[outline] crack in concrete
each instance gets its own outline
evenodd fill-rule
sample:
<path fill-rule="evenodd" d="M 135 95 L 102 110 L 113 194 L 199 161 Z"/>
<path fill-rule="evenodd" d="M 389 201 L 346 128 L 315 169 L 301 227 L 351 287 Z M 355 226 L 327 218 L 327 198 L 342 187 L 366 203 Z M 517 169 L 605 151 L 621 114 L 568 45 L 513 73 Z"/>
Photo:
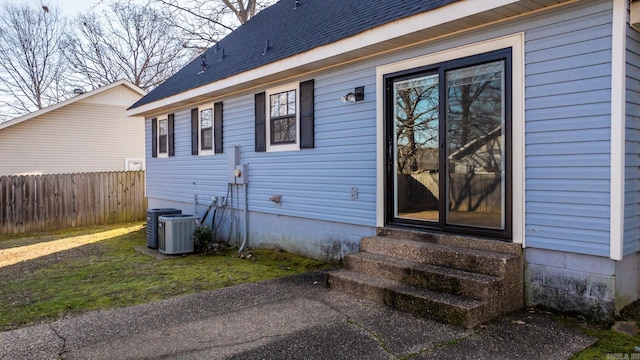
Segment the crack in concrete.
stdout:
<path fill-rule="evenodd" d="M 362 324 L 359 323 L 355 320 L 347 315 L 342 311 L 333 306 L 327 302 L 323 300 L 317 299 L 312 299 L 315 301 L 321 302 L 321 303 L 337 313 L 341 315 L 345 318 L 346 323 L 356 326 L 363 330 L 373 338 L 378 343 L 382 350 L 394 357 L 394 358 L 399 359 L 399 356 L 391 351 L 388 347 L 383 339 L 375 332 L 367 328 Z"/>
<path fill-rule="evenodd" d="M 390 355 L 394 357 L 396 359 L 400 359 L 399 356 L 394 353 L 390 350 L 386 344 L 386 342 L 375 332 L 368 329 L 363 325 L 359 323 L 352 319 L 348 319 L 347 322 L 348 323 L 358 327 L 364 331 L 372 337 L 379 344 L 380 348 Z"/>
<path fill-rule="evenodd" d="M 67 346 L 67 342 L 66 338 L 59 334 L 57 330 L 50 324 L 49 323 L 49 327 L 51 330 L 58 338 L 62 340 L 62 346 L 60 352 L 59 351 L 58 356 L 60 359 L 64 359 L 65 358 L 64 355 L 67 351 L 66 346 Z"/>
<path fill-rule="evenodd" d="M 458 338 L 434 345 L 430 347 L 422 349 L 416 352 L 409 354 L 400 360 L 408 360 L 414 357 L 425 353 L 431 350 L 434 350 L 442 347 L 454 345 L 458 344 L 461 341 L 476 335 L 484 331 L 483 329 L 479 329 L 470 332 Z"/>
<path fill-rule="evenodd" d="M 395 358 L 401 360 L 407 360 L 431 350 L 446 346 L 454 345 L 465 339 L 469 338 L 481 333 L 485 330 L 481 328 L 469 332 L 460 337 L 422 349 L 416 352 L 407 355 L 403 357 L 401 357 L 391 351 L 381 337 L 375 332 L 368 329 L 362 324 L 351 318 L 343 312 L 325 301 L 318 299 L 313 300 L 318 301 L 346 318 L 346 322 L 358 327 L 365 331 L 376 340 L 383 350 Z"/>
<path fill-rule="evenodd" d="M 266 339 L 270 339 L 285 338 L 292 335 L 296 333 L 295 331 L 293 332 L 289 332 L 273 335 L 264 335 L 256 337 L 242 341 L 231 343 L 227 343 L 223 345 L 212 345 L 207 347 L 201 349 L 218 349 L 244 345 L 253 343 L 260 340 Z"/>
<path fill-rule="evenodd" d="M 193 348 L 186 351 L 179 351 L 174 353 L 163 355 L 155 355 L 154 358 L 159 359 L 170 359 L 174 358 L 179 355 L 197 354 L 202 351 L 216 349 L 223 349 L 231 347 L 254 343 L 254 342 L 265 339 L 269 340 L 272 339 L 285 338 L 295 333 L 295 332 L 291 333 L 287 333 L 275 335 L 266 335 L 239 342 L 226 344 L 222 345 L 215 345 L 205 346 L 197 348 Z M 203 341 L 198 343 L 204 343 Z"/>

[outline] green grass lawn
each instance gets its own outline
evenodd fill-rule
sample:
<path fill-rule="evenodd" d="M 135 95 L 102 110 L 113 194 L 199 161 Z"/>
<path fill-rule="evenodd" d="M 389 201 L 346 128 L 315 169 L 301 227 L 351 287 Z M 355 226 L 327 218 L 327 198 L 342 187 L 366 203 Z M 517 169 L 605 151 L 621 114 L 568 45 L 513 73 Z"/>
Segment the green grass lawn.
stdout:
<path fill-rule="evenodd" d="M 133 247 L 146 246 L 146 234 L 142 223 L 76 229 L 69 231 L 23 236 L 0 236 L 0 330 L 4 331 L 21 327 L 45 320 L 55 319 L 92 310 L 132 305 L 244 283 L 265 280 L 320 269 L 330 268 L 330 264 L 288 253 L 268 250 L 251 250 L 257 261 L 237 258 L 235 249 L 228 248 L 216 255 L 198 255 L 176 256 L 161 261 L 135 251 Z M 2 261 L 12 256 L 9 252 L 20 251 L 26 249 L 25 256 L 39 256 L 26 260 L 2 265 Z M 55 252 L 60 243 L 73 243 L 74 247 Z"/>
<path fill-rule="evenodd" d="M 571 357 L 571 360 L 612 359 L 640 359 L 640 334 L 633 337 L 628 335 L 619 333 L 611 330 L 612 322 L 603 323 L 590 321 L 566 315 L 558 315 L 558 317 L 565 325 L 572 326 L 580 330 L 587 335 L 597 339 L 596 343 Z M 625 321 L 634 321 L 640 324 L 640 303 L 636 302 L 623 310 L 616 320 Z"/>

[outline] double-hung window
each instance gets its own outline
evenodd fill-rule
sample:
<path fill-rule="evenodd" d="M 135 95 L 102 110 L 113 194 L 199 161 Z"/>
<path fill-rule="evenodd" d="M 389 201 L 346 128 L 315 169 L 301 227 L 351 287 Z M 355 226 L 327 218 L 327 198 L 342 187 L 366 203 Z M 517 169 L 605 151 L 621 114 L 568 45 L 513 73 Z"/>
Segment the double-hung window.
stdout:
<path fill-rule="evenodd" d="M 213 144 L 213 109 L 209 107 L 199 111 L 199 140 L 200 148 L 199 155 L 209 155 L 214 153 Z"/>
<path fill-rule="evenodd" d="M 266 111 L 268 118 L 266 122 L 268 143 L 267 145 L 268 151 L 279 151 L 296 150 L 300 149 L 299 144 L 299 114 L 297 105 L 299 101 L 298 94 L 298 83 L 273 89 L 267 92 L 267 107 Z"/>
<path fill-rule="evenodd" d="M 168 118 L 158 119 L 158 135 L 157 142 L 158 150 L 157 148 L 158 157 L 168 157 Z"/>
<path fill-rule="evenodd" d="M 296 143 L 297 126 L 296 105 L 296 90 L 290 90 L 270 95 L 270 145 L 287 144 Z"/>

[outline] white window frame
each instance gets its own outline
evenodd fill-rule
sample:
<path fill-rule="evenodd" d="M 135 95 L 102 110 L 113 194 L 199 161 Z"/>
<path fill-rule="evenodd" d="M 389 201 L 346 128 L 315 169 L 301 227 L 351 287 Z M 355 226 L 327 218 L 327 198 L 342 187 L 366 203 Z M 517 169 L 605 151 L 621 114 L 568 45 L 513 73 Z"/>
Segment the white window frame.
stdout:
<path fill-rule="evenodd" d="M 168 114 L 167 114 L 162 117 L 159 117 L 157 121 L 157 127 L 156 131 L 157 137 L 156 141 L 157 147 L 157 157 L 160 158 L 168 158 L 169 156 L 169 131 Z M 160 151 L 161 145 L 160 147 L 161 137 L 160 130 L 161 126 L 160 125 L 162 121 L 166 122 L 166 127 L 167 131 L 166 136 L 166 152 L 162 152 Z"/>
<path fill-rule="evenodd" d="M 272 88 L 266 91 L 265 107 L 266 137 L 266 152 L 289 151 L 300 151 L 300 94 L 299 83 L 292 83 Z M 271 144 L 271 111 L 270 107 L 271 103 L 271 95 L 289 91 L 291 91 L 295 89 L 296 95 L 296 112 L 295 116 L 296 126 L 296 138 L 295 143 L 285 144 Z"/>
<path fill-rule="evenodd" d="M 202 156 L 215 155 L 215 118 L 214 107 L 213 103 L 198 107 L 198 155 Z M 202 132 L 202 119 L 201 115 L 204 110 L 211 110 L 211 137 L 212 135 L 211 144 L 211 149 L 203 149 Z"/>

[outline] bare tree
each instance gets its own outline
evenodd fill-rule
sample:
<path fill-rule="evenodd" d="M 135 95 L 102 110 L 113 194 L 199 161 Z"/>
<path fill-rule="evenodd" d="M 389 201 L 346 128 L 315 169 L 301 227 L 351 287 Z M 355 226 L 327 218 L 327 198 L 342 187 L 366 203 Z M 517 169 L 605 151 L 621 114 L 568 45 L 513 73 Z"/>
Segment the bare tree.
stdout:
<path fill-rule="evenodd" d="M 230 0 L 222 0 L 226 7 L 232 11 L 242 25 L 251 17 L 255 15 L 256 7 L 256 0 L 248 0 L 246 1 L 236 0 L 234 5 Z"/>
<path fill-rule="evenodd" d="M 189 51 L 182 46 L 182 40 L 179 33 L 168 24 L 157 9 L 131 2 L 114 2 L 109 5 L 109 10 L 105 10 L 100 15 L 90 12 L 79 15 L 73 22 L 73 33 L 66 36 L 63 45 L 64 55 L 75 71 L 79 81 L 92 88 L 98 87 L 124 78 L 145 90 L 152 89 L 181 68 L 188 59 Z"/>
<path fill-rule="evenodd" d="M 430 82 L 428 77 L 424 79 L 412 80 L 398 84 L 395 94 L 395 130 L 396 128 L 398 172 L 402 174 L 409 174 L 418 170 L 420 161 L 424 156 L 434 158 L 437 162 L 438 136 L 438 82 Z M 433 156 L 435 150 L 436 157 Z"/>
<path fill-rule="evenodd" d="M 162 8 L 168 21 L 175 27 L 181 30 L 184 38 L 184 46 L 201 50 L 211 47 L 214 43 L 240 25 L 245 23 L 261 9 L 273 4 L 276 0 L 174 0 L 151 0 Z"/>
<path fill-rule="evenodd" d="M 72 95 L 64 90 L 63 77 L 66 68 L 60 56 L 59 47 L 66 20 L 60 14 L 57 8 L 53 7 L 5 3 L 0 14 L 0 74 L 0 104 L 3 109 L 0 113 L 0 120 L 5 120 L 26 113 L 43 108 Z"/>

